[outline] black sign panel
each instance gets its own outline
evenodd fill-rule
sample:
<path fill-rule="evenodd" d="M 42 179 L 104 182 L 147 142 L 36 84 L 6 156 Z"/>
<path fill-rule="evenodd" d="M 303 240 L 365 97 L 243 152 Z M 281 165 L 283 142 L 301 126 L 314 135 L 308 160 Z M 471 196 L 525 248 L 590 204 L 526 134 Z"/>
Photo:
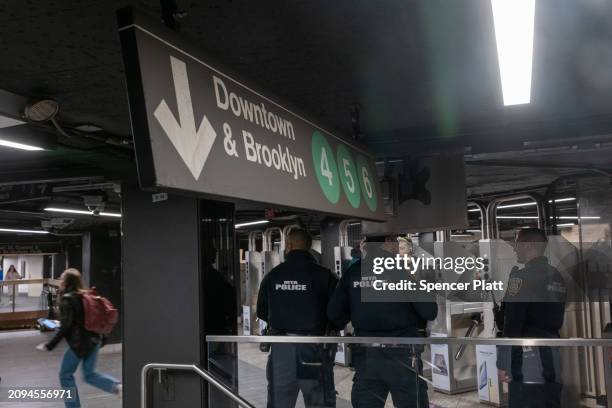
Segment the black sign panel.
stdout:
<path fill-rule="evenodd" d="M 422 232 L 444 229 L 459 229 L 468 227 L 465 176 L 465 168 L 462 154 L 456 154 L 436 157 L 430 157 L 404 163 L 403 173 L 398 178 L 398 207 L 396 216 L 388 218 L 386 223 L 374 223 L 366 222 L 361 225 L 363 234 Z"/>
<path fill-rule="evenodd" d="M 41 243 L 20 243 L 4 244 L 0 244 L 0 255 L 41 254 L 52 254 L 59 253 L 63 251 L 61 243 L 50 243 L 43 242 Z"/>
<path fill-rule="evenodd" d="M 125 63 L 140 182 L 143 188 L 166 188 L 212 196 L 255 201 L 364 219 L 383 220 L 384 212 L 372 156 L 363 148 L 331 134 L 292 109 L 278 103 L 259 90 L 221 69 L 202 53 L 181 43 L 176 34 L 136 16 L 127 9 L 119 12 L 120 32 Z"/>

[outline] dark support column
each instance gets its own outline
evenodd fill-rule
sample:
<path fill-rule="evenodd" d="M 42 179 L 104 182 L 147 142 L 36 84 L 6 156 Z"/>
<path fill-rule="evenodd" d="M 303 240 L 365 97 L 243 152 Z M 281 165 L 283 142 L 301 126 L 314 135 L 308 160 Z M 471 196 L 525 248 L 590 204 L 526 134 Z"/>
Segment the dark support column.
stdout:
<path fill-rule="evenodd" d="M 101 295 L 107 297 L 120 311 L 122 307 L 121 298 L 121 250 L 120 227 L 118 222 L 91 229 L 88 233 L 84 234 L 82 242 L 82 273 L 89 287 L 96 287 L 97 292 Z M 109 343 L 119 343 L 121 340 L 121 326 L 119 323 L 108 337 Z"/>
<path fill-rule="evenodd" d="M 87 287 L 91 286 L 91 279 L 90 275 L 91 269 L 90 270 L 91 258 L 91 251 L 92 243 L 91 245 L 92 236 L 91 232 L 87 232 L 82 235 L 81 258 L 81 265 L 80 269 L 82 274 L 82 278 L 84 283 Z"/>
<path fill-rule="evenodd" d="M 334 247 L 339 246 L 339 226 L 340 220 L 331 218 L 325 218 L 321 224 L 321 252 L 322 250 L 321 264 L 333 271 L 335 270 Z"/>
<path fill-rule="evenodd" d="M 234 204 L 207 200 L 201 200 L 201 227 L 202 261 L 204 300 L 204 319 L 203 326 L 206 334 L 214 334 L 237 335 L 238 300 L 240 287 L 239 260 L 234 228 Z M 204 347 L 202 366 L 207 368 L 230 387 L 236 390 L 238 385 L 237 345 L 232 343 L 203 343 Z M 233 407 L 228 398 L 216 390 L 211 390 L 209 397 L 209 406 L 216 408 Z"/>
<path fill-rule="evenodd" d="M 82 258 L 83 253 L 82 248 L 82 241 L 81 237 L 76 237 L 66 242 L 65 246 L 66 250 L 67 267 L 75 268 L 79 270 L 82 270 L 83 261 Z M 86 277 L 85 282 L 88 285 L 88 281 Z M 63 270 L 58 273 L 62 274 Z"/>
<path fill-rule="evenodd" d="M 52 269 L 53 255 L 44 255 L 43 258 L 43 278 L 47 279 L 52 278 Z"/>
<path fill-rule="evenodd" d="M 141 191 L 135 187 L 124 186 L 122 196 L 123 202 L 122 235 L 123 273 L 123 358 L 124 407 L 138 407 L 140 403 L 140 371 L 147 362 L 199 364 L 202 360 L 203 340 L 200 253 L 200 230 L 199 203 L 198 199 L 169 195 L 166 201 L 153 203 L 151 193 Z M 155 408 L 178 407 L 203 407 L 204 395 L 200 379 L 192 374 L 170 373 L 164 376 L 164 384 L 159 385 L 157 378 L 151 378 L 150 387 L 154 392 Z"/>
<path fill-rule="evenodd" d="M 52 278 L 57 279 L 61 276 L 62 272 L 66 269 L 66 254 L 64 253 L 58 253 L 53 255 L 52 274 Z"/>

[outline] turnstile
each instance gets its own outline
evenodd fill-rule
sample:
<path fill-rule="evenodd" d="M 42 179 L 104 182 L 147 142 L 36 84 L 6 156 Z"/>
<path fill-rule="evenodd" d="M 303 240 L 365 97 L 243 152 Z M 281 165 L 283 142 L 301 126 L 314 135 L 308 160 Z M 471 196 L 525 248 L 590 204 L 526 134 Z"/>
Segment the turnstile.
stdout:
<path fill-rule="evenodd" d="M 473 345 L 454 345 L 436 344 L 430 346 L 432 370 L 432 380 L 435 390 L 448 394 L 456 394 L 476 389 L 476 352 Z M 431 337 L 458 337 L 469 336 L 476 337 L 481 335 L 483 331 L 482 316 L 486 306 L 481 299 L 464 299 L 451 293 L 444 292 L 437 298 L 438 308 L 438 316 L 431 326 Z M 449 242 L 449 232 L 441 231 L 436 234 L 438 238 L 434 245 L 434 257 L 443 259 L 449 257 L 476 258 L 473 248 L 468 248 L 469 243 Z M 466 272 L 459 274 L 452 270 L 436 270 L 437 280 L 444 282 L 470 281 L 474 276 L 468 276 L 471 272 Z M 425 252 L 425 256 L 430 256 L 422 248 L 417 250 Z"/>
<path fill-rule="evenodd" d="M 261 334 L 265 328 L 266 323 L 257 319 L 256 314 L 257 298 L 260 285 L 265 275 L 282 262 L 284 261 L 284 254 L 286 237 L 291 230 L 299 227 L 295 223 L 282 228 L 278 227 L 271 227 L 263 231 L 254 231 L 249 234 L 249 249 L 245 254 L 246 265 L 245 266 L 245 272 L 246 276 L 245 283 L 247 287 L 246 294 L 246 300 L 243 306 L 243 333 L 246 335 L 257 335 Z M 257 238 L 261 238 L 261 251 L 257 251 Z M 279 241 L 274 242 L 274 233 L 278 234 Z"/>
<path fill-rule="evenodd" d="M 353 248 L 349 245 L 348 234 L 348 228 L 351 223 L 355 223 L 357 220 L 343 220 L 338 225 L 339 241 L 339 246 L 334 247 L 334 272 L 338 275 L 339 279 L 348 267 L 352 259 L 351 253 Z M 349 366 L 351 362 L 350 349 L 347 345 L 343 343 L 337 344 L 337 349 L 335 359 L 336 364 L 344 366 Z M 352 326 L 349 324 L 346 329 L 340 332 L 341 336 L 352 334 Z"/>
<path fill-rule="evenodd" d="M 262 252 L 257 251 L 257 242 L 258 237 L 262 242 L 263 247 L 263 231 L 253 231 L 249 233 L 248 246 L 248 251 L 245 252 L 245 282 L 246 290 L 245 301 L 243 305 L 243 317 L 242 322 L 244 335 L 249 335 L 258 333 L 255 327 L 257 327 L 256 312 L 255 314 L 259 287 L 263 274 Z"/>

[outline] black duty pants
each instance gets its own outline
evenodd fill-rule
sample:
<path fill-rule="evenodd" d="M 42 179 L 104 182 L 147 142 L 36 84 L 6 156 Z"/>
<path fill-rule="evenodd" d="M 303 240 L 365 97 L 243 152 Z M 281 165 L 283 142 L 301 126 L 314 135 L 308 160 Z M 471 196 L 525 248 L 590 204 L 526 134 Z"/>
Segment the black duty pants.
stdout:
<path fill-rule="evenodd" d="M 333 383 L 333 363 L 324 360 L 320 344 L 294 344 L 272 343 L 266 370 L 268 385 L 268 408 L 291 408 L 295 407 L 299 391 L 301 391 L 304 399 L 305 408 L 335 407 L 335 391 Z"/>
<path fill-rule="evenodd" d="M 509 383 L 509 408 L 561 408 L 561 397 L 562 385 L 557 383 L 533 384 L 526 384 L 521 382 L 513 381 Z"/>
<path fill-rule="evenodd" d="M 427 392 L 427 384 L 422 380 L 418 378 L 412 367 L 412 354 L 409 349 L 393 348 L 378 348 L 358 347 L 353 350 L 352 359 L 356 371 L 353 381 L 351 399 L 353 408 L 383 408 L 390 392 L 395 407 L 402 408 L 429 408 Z M 419 357 L 417 369 L 421 370 L 421 361 Z"/>

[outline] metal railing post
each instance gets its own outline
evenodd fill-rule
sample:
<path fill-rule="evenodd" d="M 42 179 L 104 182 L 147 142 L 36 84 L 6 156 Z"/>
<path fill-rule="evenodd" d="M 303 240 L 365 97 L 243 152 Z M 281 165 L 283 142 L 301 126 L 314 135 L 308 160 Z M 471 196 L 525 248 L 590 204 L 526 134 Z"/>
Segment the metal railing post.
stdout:
<path fill-rule="evenodd" d="M 148 374 L 150 370 L 160 370 L 183 371 L 192 372 L 198 375 L 208 383 L 216 388 L 243 408 L 255 408 L 255 406 L 251 404 L 237 394 L 224 384 L 211 373 L 193 364 L 179 364 L 157 363 L 150 363 L 143 366 L 141 373 L 141 408 L 150 408 L 147 394 Z"/>

